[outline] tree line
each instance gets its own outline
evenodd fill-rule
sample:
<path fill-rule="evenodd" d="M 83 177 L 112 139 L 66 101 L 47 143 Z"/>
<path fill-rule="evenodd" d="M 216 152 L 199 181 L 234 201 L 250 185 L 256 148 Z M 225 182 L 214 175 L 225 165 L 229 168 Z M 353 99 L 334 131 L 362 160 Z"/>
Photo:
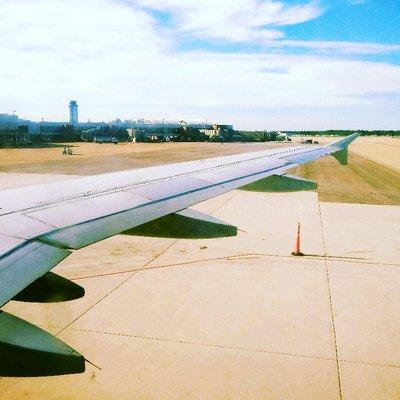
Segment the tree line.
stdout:
<path fill-rule="evenodd" d="M 291 131 L 290 133 L 294 135 L 305 136 L 331 136 L 329 135 L 336 136 L 346 136 L 351 134 L 355 132 L 360 132 L 362 136 L 385 136 L 400 137 L 400 130 L 327 130 L 323 131 Z"/>

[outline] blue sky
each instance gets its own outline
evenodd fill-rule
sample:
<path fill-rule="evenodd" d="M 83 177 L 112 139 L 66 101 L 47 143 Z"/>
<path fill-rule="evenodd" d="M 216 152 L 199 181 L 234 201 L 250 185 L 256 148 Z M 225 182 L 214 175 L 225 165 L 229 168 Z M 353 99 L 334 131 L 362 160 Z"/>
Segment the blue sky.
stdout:
<path fill-rule="evenodd" d="M 287 38 L 294 39 L 328 41 L 375 42 L 385 44 L 399 44 L 400 40 L 400 1 L 394 0 L 366 0 L 360 3 L 343 0 L 341 1 L 325 1 L 321 3 L 326 11 L 318 18 L 310 21 L 305 24 L 294 25 L 285 27 L 284 31 Z M 370 57 L 370 59 L 378 59 L 399 64 L 400 60 L 399 52 Z"/>
<path fill-rule="evenodd" d="M 341 1 L 324 1 L 320 3 L 325 10 L 320 17 L 307 22 L 306 24 L 301 24 L 289 26 L 284 29 L 286 36 L 293 39 L 316 40 L 354 41 L 363 42 L 374 42 L 390 44 L 398 44 L 400 39 L 400 2 L 396 0 L 366 0 L 358 4 L 350 1 L 343 0 Z"/>
<path fill-rule="evenodd" d="M 374 0 L 341 0 L 337 1 L 322 1 L 318 3 L 322 12 L 318 17 L 302 23 L 279 27 L 287 40 L 353 42 L 363 43 L 367 42 L 392 45 L 398 45 L 400 41 L 400 1 L 394 0 L 384 0 L 380 1 Z M 217 38 L 206 40 L 190 36 L 180 37 L 177 42 L 180 50 L 204 49 L 215 52 L 265 52 L 265 44 L 254 42 L 239 43 L 227 40 L 222 40 Z M 378 54 L 362 54 L 363 59 L 384 61 L 400 64 L 400 51 L 395 52 L 382 52 Z M 150 10 L 161 26 L 168 27 L 174 26 L 174 14 L 168 11 Z M 310 50 L 288 46 L 287 52 L 295 54 L 310 54 Z M 285 1 L 289 5 L 298 5 L 303 3 L 297 1 Z"/>
<path fill-rule="evenodd" d="M 0 42 L 2 58 L 0 65 L 0 113 L 15 110 L 21 115 L 32 119 L 65 120 L 67 116 L 67 104 L 70 99 L 78 99 L 81 120 L 110 120 L 117 117 L 133 119 L 141 117 L 194 118 L 230 123 L 241 129 L 400 129 L 400 0 L 312 0 L 306 1 L 262 0 L 123 0 L 0 0 Z"/>

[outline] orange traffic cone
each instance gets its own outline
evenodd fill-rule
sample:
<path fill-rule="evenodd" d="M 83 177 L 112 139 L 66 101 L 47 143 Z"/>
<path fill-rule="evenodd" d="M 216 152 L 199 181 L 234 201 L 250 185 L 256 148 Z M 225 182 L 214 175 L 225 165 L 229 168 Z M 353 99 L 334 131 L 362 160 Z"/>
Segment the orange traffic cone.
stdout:
<path fill-rule="evenodd" d="M 304 256 L 304 255 L 300 250 L 300 223 L 298 223 L 297 228 L 297 235 L 296 240 L 295 251 L 291 253 L 292 255 L 297 256 Z"/>

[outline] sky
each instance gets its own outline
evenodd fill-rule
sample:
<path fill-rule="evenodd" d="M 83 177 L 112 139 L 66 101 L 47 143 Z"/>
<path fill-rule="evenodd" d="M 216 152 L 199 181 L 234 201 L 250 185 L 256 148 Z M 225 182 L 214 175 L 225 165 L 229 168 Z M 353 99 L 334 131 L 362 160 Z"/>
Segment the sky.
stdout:
<path fill-rule="evenodd" d="M 396 0 L 217 0 L 0 0 L 0 113 L 13 113 L 34 120 L 68 121 L 68 102 L 74 98 L 79 103 L 79 121 L 108 121 L 118 118 L 163 117 L 167 119 L 203 119 L 213 122 L 233 124 L 236 129 L 271 130 L 365 129 L 400 129 L 400 1 Z"/>

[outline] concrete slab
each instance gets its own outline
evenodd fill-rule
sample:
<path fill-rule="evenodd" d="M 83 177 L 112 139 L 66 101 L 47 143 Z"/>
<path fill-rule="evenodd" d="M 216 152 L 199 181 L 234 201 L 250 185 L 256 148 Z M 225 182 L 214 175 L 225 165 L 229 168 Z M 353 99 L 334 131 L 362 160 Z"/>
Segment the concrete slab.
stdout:
<path fill-rule="evenodd" d="M 395 365 L 400 367 L 400 321 L 398 317 L 400 306 L 400 294 L 399 290 L 400 278 L 400 267 L 375 264 L 354 264 L 329 262 L 332 292 L 334 306 L 339 358 L 345 360 L 352 360 L 367 363 L 385 365 Z"/>
<path fill-rule="evenodd" d="M 400 207 L 396 206 L 363 205 L 355 204 L 329 203 L 320 203 L 323 220 L 325 235 L 325 241 L 328 255 L 348 258 L 348 261 L 359 262 L 374 262 L 395 264 L 400 266 Z"/>
<path fill-rule="evenodd" d="M 321 264 L 296 263 L 279 260 L 270 260 L 266 266 L 258 260 L 245 260 L 200 263 L 193 267 L 173 267 L 144 271 L 126 283 L 73 324 L 72 328 L 154 337 L 177 341 L 239 347 L 250 349 L 319 357 L 331 359 L 335 357 L 324 272 Z"/>
<path fill-rule="evenodd" d="M 286 399 L 301 400 L 338 399 L 338 393 L 334 361 L 271 354 L 259 352 L 158 340 L 151 338 L 145 338 L 69 330 L 62 338 L 73 345 L 79 345 L 87 355 L 102 366 L 101 372 L 90 365 L 83 375 L 34 379 L 0 379 L 0 390 L 5 399 L 20 398 L 29 393 L 29 400 L 54 399 L 161 399 L 255 399 Z"/>
<path fill-rule="evenodd" d="M 176 240 L 170 239 L 159 239 L 121 235 L 117 235 L 106 240 L 75 252 L 53 270 L 68 279 L 82 279 L 86 277 L 92 277 L 130 272 L 141 269 L 171 245 Z"/>
<path fill-rule="evenodd" d="M 400 368 L 395 368 L 376 365 L 372 365 L 348 363 L 341 363 L 342 380 L 343 398 L 354 400 L 396 400 L 400 398 Z"/>

